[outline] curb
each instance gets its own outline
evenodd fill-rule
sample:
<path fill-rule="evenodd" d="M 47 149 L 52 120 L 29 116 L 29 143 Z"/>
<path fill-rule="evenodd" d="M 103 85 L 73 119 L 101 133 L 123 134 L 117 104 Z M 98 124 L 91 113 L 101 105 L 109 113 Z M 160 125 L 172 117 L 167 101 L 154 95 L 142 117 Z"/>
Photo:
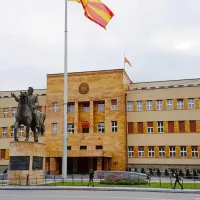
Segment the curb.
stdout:
<path fill-rule="evenodd" d="M 16 186 L 3 186 L 5 187 L 0 187 L 0 190 L 71 190 L 93 191 L 111 191 L 136 192 L 150 192 L 169 193 L 177 193 L 196 194 L 200 194 L 200 190 L 186 189 L 183 190 L 179 189 L 175 189 L 149 188 L 133 188 L 111 187 L 80 187 L 76 186 L 74 187 L 69 186 L 67 187 L 63 186 L 59 186 L 55 187 L 51 186 L 46 187 L 42 186 L 27 186 L 29 187 L 23 186 L 20 187 Z"/>

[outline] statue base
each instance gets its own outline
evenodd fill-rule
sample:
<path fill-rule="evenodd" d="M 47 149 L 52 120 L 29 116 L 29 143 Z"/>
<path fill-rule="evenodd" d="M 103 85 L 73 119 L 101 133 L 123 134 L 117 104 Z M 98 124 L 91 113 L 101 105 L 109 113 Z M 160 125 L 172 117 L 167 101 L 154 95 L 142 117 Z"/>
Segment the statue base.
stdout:
<path fill-rule="evenodd" d="M 8 184 L 13 185 L 35 185 L 44 184 L 44 179 L 45 157 L 45 144 L 41 143 L 28 142 L 24 141 L 18 141 L 16 142 L 11 142 L 10 145 L 10 157 L 8 175 Z"/>

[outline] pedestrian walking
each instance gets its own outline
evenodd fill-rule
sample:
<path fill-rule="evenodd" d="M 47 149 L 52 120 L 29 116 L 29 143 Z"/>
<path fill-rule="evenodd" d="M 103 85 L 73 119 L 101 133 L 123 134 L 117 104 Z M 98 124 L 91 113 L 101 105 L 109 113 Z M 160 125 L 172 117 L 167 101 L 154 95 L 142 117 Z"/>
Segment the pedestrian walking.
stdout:
<path fill-rule="evenodd" d="M 183 189 L 183 185 L 181 185 L 180 181 L 180 177 L 178 173 L 178 171 L 177 169 L 174 173 L 175 179 L 176 177 L 175 183 L 173 189 L 177 188 L 176 187 L 177 182 L 181 187 L 181 189 Z"/>
<path fill-rule="evenodd" d="M 89 172 L 89 181 L 88 185 L 89 187 L 92 182 L 92 187 L 94 187 L 94 182 L 93 181 L 94 177 L 94 173 L 93 169 L 90 169 Z"/>

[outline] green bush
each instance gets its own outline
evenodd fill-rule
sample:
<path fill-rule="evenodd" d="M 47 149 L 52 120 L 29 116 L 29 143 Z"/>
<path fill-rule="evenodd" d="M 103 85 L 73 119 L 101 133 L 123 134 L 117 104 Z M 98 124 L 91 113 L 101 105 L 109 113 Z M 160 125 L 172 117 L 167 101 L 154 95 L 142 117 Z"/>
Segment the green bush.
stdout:
<path fill-rule="evenodd" d="M 159 167 L 157 170 L 157 176 L 160 176 L 161 174 Z"/>
<path fill-rule="evenodd" d="M 198 175 L 196 170 L 194 168 L 193 170 L 193 179 L 198 179 Z"/>
<path fill-rule="evenodd" d="M 132 179 L 106 179 L 101 181 L 100 180 L 100 184 L 113 185 L 144 185 L 148 184 L 148 181 L 144 180 Z"/>
<path fill-rule="evenodd" d="M 134 171 L 137 172 L 137 168 L 135 168 Z"/>
<path fill-rule="evenodd" d="M 169 174 L 167 169 L 165 169 L 165 176 L 168 176 Z"/>
<path fill-rule="evenodd" d="M 179 171 L 179 176 L 183 177 L 184 175 L 184 174 L 181 168 Z"/>
<path fill-rule="evenodd" d="M 152 174 L 153 176 L 153 171 L 151 167 L 149 170 L 151 176 Z"/>
<path fill-rule="evenodd" d="M 186 172 L 186 178 L 191 179 L 191 175 L 189 169 L 187 169 Z"/>
<path fill-rule="evenodd" d="M 140 172 L 145 174 L 145 171 L 143 167 L 141 170 L 142 171 Z"/>

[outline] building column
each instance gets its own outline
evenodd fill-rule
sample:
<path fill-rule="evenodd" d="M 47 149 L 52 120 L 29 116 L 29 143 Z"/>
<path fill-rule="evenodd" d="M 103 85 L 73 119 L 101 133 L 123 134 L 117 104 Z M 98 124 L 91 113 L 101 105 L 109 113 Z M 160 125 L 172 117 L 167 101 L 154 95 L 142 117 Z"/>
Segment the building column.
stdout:
<path fill-rule="evenodd" d="M 94 102 L 92 101 L 90 101 L 90 125 L 89 129 L 90 131 L 88 132 L 93 133 L 94 131 Z"/>
<path fill-rule="evenodd" d="M 109 168 L 108 163 L 108 158 L 103 158 L 104 160 L 104 169 L 102 169 L 108 171 Z"/>
<path fill-rule="evenodd" d="M 73 160 L 73 173 L 77 173 L 78 169 L 78 158 L 74 157 Z"/>
<path fill-rule="evenodd" d="M 74 113 L 75 111 L 74 118 L 74 133 L 77 134 L 78 132 L 78 122 L 79 120 L 78 119 L 79 115 L 78 117 L 79 113 L 78 107 L 78 103 L 76 100 L 75 104 L 75 108 Z"/>
<path fill-rule="evenodd" d="M 97 160 L 97 170 L 100 170 L 101 172 L 102 168 L 102 158 L 98 157 Z"/>
<path fill-rule="evenodd" d="M 57 159 L 55 158 L 50 158 L 50 172 L 54 173 L 55 175 L 57 172 Z"/>

